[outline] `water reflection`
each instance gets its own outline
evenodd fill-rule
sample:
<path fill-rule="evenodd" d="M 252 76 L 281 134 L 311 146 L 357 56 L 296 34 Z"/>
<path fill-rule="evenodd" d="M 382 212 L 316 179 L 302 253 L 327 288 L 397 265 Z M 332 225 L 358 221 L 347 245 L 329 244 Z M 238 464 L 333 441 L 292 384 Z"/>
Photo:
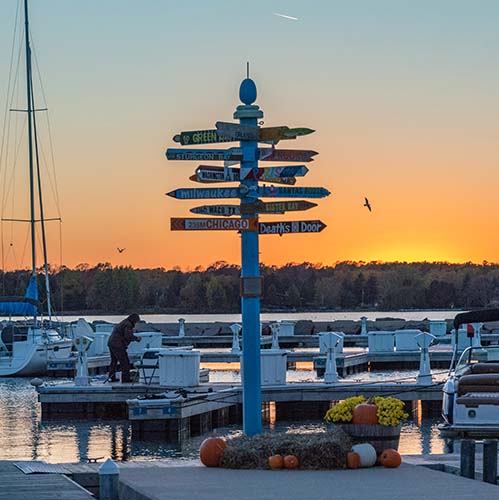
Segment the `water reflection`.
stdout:
<path fill-rule="evenodd" d="M 27 379 L 1 379 L 0 384 L 0 459 L 43 460 L 52 463 L 77 462 L 85 462 L 89 459 L 101 457 L 110 457 L 117 461 L 191 458 L 196 457 L 203 436 L 193 438 L 179 445 L 165 443 L 161 441 L 147 442 L 132 439 L 131 427 L 128 421 L 70 420 L 41 422 L 41 413 L 37 399 L 36 392 Z M 440 436 L 437 425 L 442 421 L 438 418 L 421 418 L 422 411 L 414 411 L 410 421 L 405 424 L 402 430 L 400 444 L 400 452 L 408 454 L 433 453 L 448 453 L 451 442 L 445 440 Z M 324 421 L 311 421 L 295 423 L 277 422 L 271 417 L 266 425 L 267 430 L 294 432 L 312 431 L 325 428 Z M 224 436 L 238 435 L 241 431 L 238 425 L 215 430 L 216 434 Z"/>

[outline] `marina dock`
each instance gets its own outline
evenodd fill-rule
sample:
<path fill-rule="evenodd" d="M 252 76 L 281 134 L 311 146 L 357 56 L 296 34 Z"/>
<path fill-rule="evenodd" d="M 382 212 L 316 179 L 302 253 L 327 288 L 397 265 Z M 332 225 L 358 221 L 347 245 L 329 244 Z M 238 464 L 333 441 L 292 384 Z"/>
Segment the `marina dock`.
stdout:
<path fill-rule="evenodd" d="M 95 497 L 77 483 L 73 481 L 63 474 L 25 474 L 10 461 L 0 461 L 0 500 L 24 500 L 28 499 L 37 500 L 93 500 Z"/>

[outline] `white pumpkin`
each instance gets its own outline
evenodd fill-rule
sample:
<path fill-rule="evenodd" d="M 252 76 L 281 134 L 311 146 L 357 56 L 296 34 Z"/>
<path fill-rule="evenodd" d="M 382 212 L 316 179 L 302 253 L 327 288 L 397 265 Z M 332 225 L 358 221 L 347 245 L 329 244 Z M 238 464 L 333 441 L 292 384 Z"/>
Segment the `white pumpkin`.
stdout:
<path fill-rule="evenodd" d="M 356 453 L 360 456 L 360 463 L 361 467 L 370 467 L 374 466 L 377 460 L 377 454 L 375 448 L 369 443 L 364 443 L 360 444 L 352 446 L 352 451 Z"/>

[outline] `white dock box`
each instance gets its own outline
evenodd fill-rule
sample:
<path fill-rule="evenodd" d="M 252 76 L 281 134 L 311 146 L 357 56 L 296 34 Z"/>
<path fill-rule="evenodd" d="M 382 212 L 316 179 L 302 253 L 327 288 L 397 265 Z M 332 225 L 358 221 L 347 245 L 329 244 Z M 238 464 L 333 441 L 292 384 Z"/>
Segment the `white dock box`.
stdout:
<path fill-rule="evenodd" d="M 368 348 L 369 352 L 394 352 L 394 331 L 372 331 L 368 333 Z"/>
<path fill-rule="evenodd" d="M 335 349 L 337 354 L 343 353 L 344 343 L 344 338 L 345 334 L 343 332 L 321 332 L 318 334 L 319 338 L 319 348 L 321 353 L 326 353 L 328 348 L 328 337 L 330 333 L 333 333 L 341 337 L 339 342 Z"/>
<path fill-rule="evenodd" d="M 287 362 L 287 355 L 285 350 L 263 349 L 261 352 L 261 385 L 282 385 L 286 384 Z"/>
<path fill-rule="evenodd" d="M 95 331 L 97 332 L 101 332 L 112 333 L 112 331 L 114 327 L 114 325 L 110 323 L 97 323 L 99 324 L 95 324 Z"/>
<path fill-rule="evenodd" d="M 446 321 L 435 320 L 431 320 L 429 323 L 429 333 L 437 337 L 445 336 L 447 332 L 447 325 Z"/>
<path fill-rule="evenodd" d="M 87 353 L 88 356 L 98 356 L 109 355 L 109 350 L 107 344 L 108 340 L 110 336 L 110 333 L 102 332 L 97 332 L 93 334 L 93 341 Z"/>
<path fill-rule="evenodd" d="M 419 351 L 420 348 L 416 341 L 416 336 L 422 333 L 422 331 L 417 329 L 403 329 L 394 331 L 396 351 Z"/>
<path fill-rule="evenodd" d="M 191 387 L 199 385 L 200 357 L 200 351 L 196 350 L 166 349 L 159 350 L 159 381 L 161 386 L 182 387 Z"/>
<path fill-rule="evenodd" d="M 294 335 L 295 323 L 294 321 L 289 321 L 281 320 L 279 323 L 279 327 L 278 336 L 292 336 Z"/>
<path fill-rule="evenodd" d="M 128 348 L 128 355 L 137 355 L 142 353 L 145 349 L 158 348 L 162 347 L 162 332 L 138 332 L 133 335 L 140 337 L 142 341 L 138 342 L 132 341 Z"/>

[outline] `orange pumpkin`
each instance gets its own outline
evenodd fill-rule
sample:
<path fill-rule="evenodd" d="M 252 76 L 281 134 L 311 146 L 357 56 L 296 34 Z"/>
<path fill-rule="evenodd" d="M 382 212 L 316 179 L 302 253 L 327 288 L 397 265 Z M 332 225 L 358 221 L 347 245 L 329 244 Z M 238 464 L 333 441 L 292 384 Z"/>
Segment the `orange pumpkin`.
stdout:
<path fill-rule="evenodd" d="M 298 468 L 299 464 L 299 462 L 298 458 L 294 455 L 288 455 L 283 458 L 284 467 L 287 469 L 294 469 Z"/>
<path fill-rule="evenodd" d="M 201 462 L 208 467 L 218 467 L 223 453 L 227 445 L 225 439 L 218 437 L 212 437 L 204 440 L 201 445 L 199 454 Z"/>
<path fill-rule="evenodd" d="M 284 461 L 282 455 L 274 455 L 269 457 L 268 461 L 270 469 L 275 470 L 282 469 L 284 465 Z"/>
<path fill-rule="evenodd" d="M 402 462 L 401 456 L 396 450 L 392 449 L 387 449 L 382 452 L 379 460 L 382 465 L 388 468 L 396 468 L 400 466 Z"/>
<path fill-rule="evenodd" d="M 377 406 L 373 404 L 366 403 L 362 403 L 355 406 L 352 412 L 352 424 L 378 424 L 377 410 Z"/>
<path fill-rule="evenodd" d="M 361 465 L 360 455 L 358 453 L 354 452 L 348 452 L 347 455 L 347 468 L 350 469 L 356 469 L 360 467 Z"/>

